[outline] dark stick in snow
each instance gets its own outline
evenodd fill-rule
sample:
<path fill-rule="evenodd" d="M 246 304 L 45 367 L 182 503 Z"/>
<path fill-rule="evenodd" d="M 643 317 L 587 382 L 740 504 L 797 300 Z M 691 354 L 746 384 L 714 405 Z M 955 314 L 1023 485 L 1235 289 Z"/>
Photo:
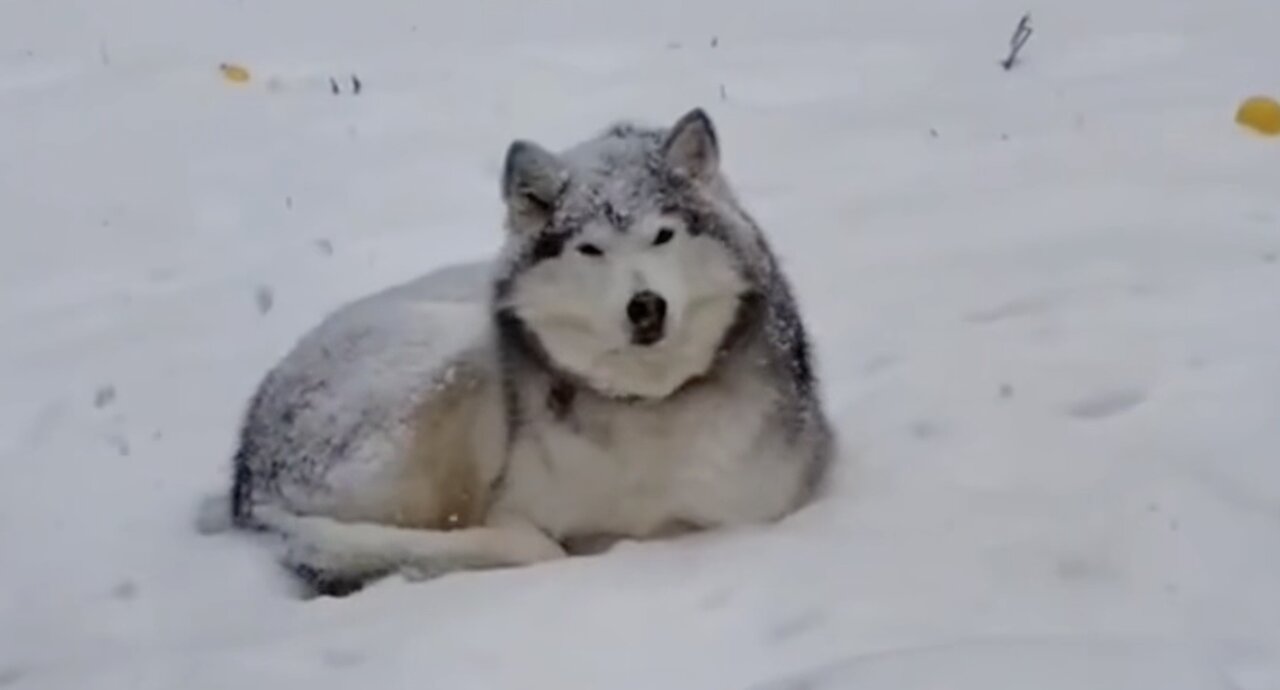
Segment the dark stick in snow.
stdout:
<path fill-rule="evenodd" d="M 1034 31 L 1030 26 L 1030 14 L 1028 13 L 1023 15 L 1015 30 L 1010 40 L 1010 51 L 1008 57 L 1000 63 L 1006 71 L 1010 71 L 1016 62 L 1019 53 Z"/>

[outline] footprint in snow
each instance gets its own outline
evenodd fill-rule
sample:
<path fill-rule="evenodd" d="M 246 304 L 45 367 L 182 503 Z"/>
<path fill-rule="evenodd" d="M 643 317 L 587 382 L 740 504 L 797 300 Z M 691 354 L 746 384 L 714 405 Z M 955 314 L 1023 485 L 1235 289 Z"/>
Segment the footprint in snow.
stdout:
<path fill-rule="evenodd" d="M 18 667 L 0 667 L 0 687 L 5 687 L 16 683 L 26 675 L 26 671 Z"/>
<path fill-rule="evenodd" d="M 1119 415 L 1136 407 L 1146 400 L 1146 392 L 1133 388 L 1127 388 L 1098 392 L 1082 398 L 1068 405 L 1066 409 L 1067 414 L 1078 419 L 1089 420 L 1099 420 Z"/>
<path fill-rule="evenodd" d="M 733 595 L 732 590 L 728 588 L 712 590 L 702 598 L 699 603 L 704 610 L 713 611 L 724 607 L 731 600 Z"/>
<path fill-rule="evenodd" d="M 770 626 L 767 632 L 768 639 L 773 642 L 781 642 L 804 634 L 822 625 L 825 620 L 825 615 L 818 611 L 808 610 L 785 618 Z"/>
<path fill-rule="evenodd" d="M 344 668 L 358 665 L 364 661 L 364 656 L 360 653 L 356 651 L 339 649 L 331 649 L 322 652 L 322 659 L 325 664 L 332 668 Z"/>
<path fill-rule="evenodd" d="M 900 360 L 897 356 L 885 353 L 881 353 L 871 357 L 863 364 L 863 371 L 868 375 L 873 375 L 893 367 Z"/>
<path fill-rule="evenodd" d="M 1104 560 L 1086 555 L 1080 554 L 1065 556 L 1057 560 L 1055 564 L 1055 573 L 1061 580 L 1071 582 L 1094 582 L 1114 579 L 1116 575 L 1114 566 Z"/>
<path fill-rule="evenodd" d="M 1027 297 L 1009 301 L 989 308 L 973 311 L 965 315 L 964 319 L 970 323 L 983 324 L 991 323 L 1019 317 L 1034 315 L 1046 311 L 1052 304 L 1052 300 L 1046 297 Z"/>
<path fill-rule="evenodd" d="M 94 397 L 94 406 L 100 409 L 108 406 L 114 402 L 117 394 L 115 386 L 111 384 L 107 384 L 99 387 L 95 392 Z"/>
<path fill-rule="evenodd" d="M 939 423 L 926 419 L 922 419 L 912 423 L 909 428 L 911 436 L 919 440 L 928 440 L 938 437 L 943 433 L 943 429 Z"/>
<path fill-rule="evenodd" d="M 264 315 L 270 312 L 274 304 L 274 291 L 268 286 L 263 285 L 258 287 L 255 293 L 255 302 L 259 313 Z"/>
<path fill-rule="evenodd" d="M 111 589 L 110 593 L 113 598 L 126 601 L 134 599 L 138 593 L 138 588 L 137 584 L 130 580 L 123 580 L 117 584 Z"/>

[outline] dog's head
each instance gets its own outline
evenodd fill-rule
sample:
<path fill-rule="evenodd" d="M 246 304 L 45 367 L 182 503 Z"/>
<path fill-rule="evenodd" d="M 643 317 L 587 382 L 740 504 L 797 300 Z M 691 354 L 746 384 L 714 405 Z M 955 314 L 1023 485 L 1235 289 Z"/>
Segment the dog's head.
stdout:
<path fill-rule="evenodd" d="M 759 280 L 761 239 L 750 220 L 739 210 L 719 169 L 719 147 L 712 123 L 702 110 L 693 110 L 668 129 L 649 129 L 625 123 L 558 155 L 527 141 L 514 142 L 507 151 L 502 184 L 508 235 L 504 262 L 494 299 L 498 318 L 517 330 L 549 368 L 603 394 L 617 397 L 662 398 L 709 371 L 746 316 Z"/>

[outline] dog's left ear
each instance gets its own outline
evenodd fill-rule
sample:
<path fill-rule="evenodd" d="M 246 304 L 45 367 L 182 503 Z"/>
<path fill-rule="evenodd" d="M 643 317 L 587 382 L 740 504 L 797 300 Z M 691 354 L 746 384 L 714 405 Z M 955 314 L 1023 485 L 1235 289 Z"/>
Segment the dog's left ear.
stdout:
<path fill-rule="evenodd" d="M 699 107 L 681 117 L 671 129 L 664 144 L 663 151 L 665 160 L 670 167 L 678 173 L 695 180 L 705 180 L 715 176 L 719 167 L 719 149 L 715 129 L 708 115 Z"/>

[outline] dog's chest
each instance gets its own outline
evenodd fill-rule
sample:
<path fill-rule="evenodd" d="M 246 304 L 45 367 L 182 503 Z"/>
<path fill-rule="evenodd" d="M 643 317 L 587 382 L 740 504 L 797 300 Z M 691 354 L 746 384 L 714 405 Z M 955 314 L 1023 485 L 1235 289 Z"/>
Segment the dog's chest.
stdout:
<path fill-rule="evenodd" d="M 775 395 L 760 379 L 747 377 L 728 383 L 707 384 L 667 402 L 631 405 L 584 395 L 549 394 L 547 402 L 517 433 L 497 509 L 517 514 L 559 537 L 603 533 L 643 537 L 658 532 L 674 523 L 717 524 L 763 518 L 780 509 L 794 489 L 794 481 L 777 476 L 786 459 L 761 456 L 778 448 L 768 440 Z"/>

